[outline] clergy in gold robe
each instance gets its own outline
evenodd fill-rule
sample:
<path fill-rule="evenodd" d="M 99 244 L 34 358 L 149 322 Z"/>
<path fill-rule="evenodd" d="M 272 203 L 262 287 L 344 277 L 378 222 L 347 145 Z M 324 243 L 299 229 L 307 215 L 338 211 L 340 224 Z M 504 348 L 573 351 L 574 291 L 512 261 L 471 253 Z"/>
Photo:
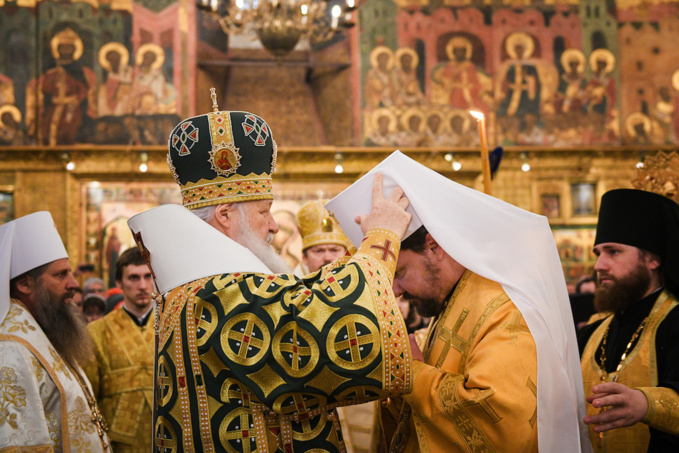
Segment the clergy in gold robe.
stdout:
<path fill-rule="evenodd" d="M 37 212 L 0 226 L 0 338 L 0 452 L 111 452 L 110 443 L 105 431 L 106 427 L 85 374 L 77 363 L 87 358 L 91 350 L 84 323 L 75 306 L 68 301 L 78 285 L 70 270 L 67 254 L 49 212 Z"/>
<path fill-rule="evenodd" d="M 413 392 L 401 398 L 393 399 L 382 413 L 386 438 L 391 440 L 391 451 L 406 452 L 428 451 L 435 452 L 515 451 L 538 452 L 537 421 L 537 359 L 535 343 L 522 315 L 500 285 L 460 267 L 444 276 L 438 271 L 437 283 L 426 277 L 422 280 L 427 289 L 418 285 L 412 277 L 417 271 L 412 261 L 406 259 L 399 262 L 394 291 L 410 300 L 422 314 L 435 316 L 423 346 L 424 362 L 415 361 L 413 367 Z M 444 287 L 447 281 L 455 284 L 451 294 L 435 309 L 417 297 L 427 297 L 428 289 L 438 286 Z M 412 252 L 410 244 L 427 232 L 423 230 L 410 236 L 403 244 Z M 425 252 L 424 257 L 435 256 Z M 451 275 L 460 279 L 455 282 Z"/>
<path fill-rule="evenodd" d="M 414 215 L 402 241 L 393 283 L 394 295 L 409 300 L 422 316 L 433 317 L 421 352 L 414 336 L 410 338 L 413 361 L 413 392 L 383 402 L 382 419 L 391 452 L 437 452 L 522 451 L 567 452 L 590 451 L 584 423 L 584 402 L 575 335 L 563 273 L 550 228 L 546 219 L 455 183 L 398 152 L 394 153 L 326 205 L 354 244 L 359 243 L 361 234 L 354 222 L 355 213 L 366 209 L 365 200 L 378 173 L 382 175 L 386 193 L 399 187 L 411 203 L 407 209 Z"/>
<path fill-rule="evenodd" d="M 360 217 L 365 239 L 355 253 L 301 280 L 283 269 L 280 258 L 267 242 L 279 229 L 270 212 L 273 195 L 271 176 L 276 163 L 276 146 L 268 125 L 256 115 L 245 112 L 214 112 L 185 120 L 171 133 L 168 161 L 182 190 L 184 206 L 166 205 L 135 216 L 128 221 L 140 249 L 146 255 L 158 289 L 157 350 L 154 407 L 154 451 L 276 451 L 345 451 L 335 407 L 406 393 L 411 390 L 411 356 L 404 325 L 390 287 L 401 237 L 411 217 L 405 210 L 408 201 L 395 193 L 385 200 L 376 184 L 374 209 Z"/>
<path fill-rule="evenodd" d="M 670 199 L 655 193 L 629 189 L 619 189 L 608 192 L 602 197 L 594 249 L 598 258 L 595 264 L 599 285 L 595 293 L 595 309 L 611 314 L 584 327 L 578 337 L 582 351 L 581 364 L 588 406 L 585 422 L 590 426 L 590 439 L 596 452 L 622 453 L 679 451 L 679 318 L 677 297 L 679 286 L 679 246 L 676 241 L 679 231 L 679 206 Z"/>
<path fill-rule="evenodd" d="M 152 319 L 153 310 L 151 297 L 152 289 L 152 276 L 138 248 L 133 246 L 122 253 L 116 264 L 116 283 L 123 292 L 123 305 L 88 325 L 88 330 L 95 346 L 95 358 L 84 367 L 91 384 L 102 413 L 109 427 L 108 433 L 115 453 L 148 453 L 151 449 L 153 386 L 154 331 Z"/>

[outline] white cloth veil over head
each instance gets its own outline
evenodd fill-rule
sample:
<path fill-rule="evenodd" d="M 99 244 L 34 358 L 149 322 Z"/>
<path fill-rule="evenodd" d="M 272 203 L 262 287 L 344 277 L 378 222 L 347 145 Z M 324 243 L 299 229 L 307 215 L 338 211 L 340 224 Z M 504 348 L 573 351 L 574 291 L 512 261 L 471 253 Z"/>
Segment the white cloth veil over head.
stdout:
<path fill-rule="evenodd" d="M 178 205 L 169 204 L 156 207 L 134 216 L 128 220 L 128 225 L 143 253 L 148 253 L 151 267 L 159 294 L 164 294 L 177 287 L 200 278 L 227 273 L 244 272 L 272 273 L 269 269 L 249 250 L 231 239 L 198 217 L 186 208 Z"/>
<path fill-rule="evenodd" d="M 371 209 L 374 172 L 384 174 L 383 189 L 385 198 L 397 186 L 402 188 L 410 202 L 409 210 L 413 215 L 406 237 L 423 225 L 448 254 L 463 266 L 476 274 L 499 283 L 521 312 L 534 338 L 538 360 L 538 438 L 540 452 L 590 452 L 591 448 L 587 428 L 582 421 L 586 414 L 582 378 L 574 325 L 562 268 L 552 233 L 546 218 L 529 212 L 454 182 L 396 151 L 355 183 L 326 204 L 352 242 L 358 247 L 363 237 L 360 227 L 353 221 L 356 215 L 368 213 Z M 511 370 L 497 370 L 501 373 L 511 373 Z"/>

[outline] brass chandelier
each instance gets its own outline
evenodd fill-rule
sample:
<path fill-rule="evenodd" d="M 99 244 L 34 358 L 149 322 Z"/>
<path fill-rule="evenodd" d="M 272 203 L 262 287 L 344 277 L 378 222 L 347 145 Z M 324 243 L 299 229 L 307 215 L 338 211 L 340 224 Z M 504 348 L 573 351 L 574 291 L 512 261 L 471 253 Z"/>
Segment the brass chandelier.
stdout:
<path fill-rule="evenodd" d="M 198 7 L 217 21 L 225 34 L 254 34 L 265 48 L 279 59 L 291 52 L 301 39 L 307 39 L 312 46 L 325 42 L 346 28 L 352 27 L 351 12 L 355 10 L 355 0 L 335 0 L 331 2 L 320 0 L 198 0 Z"/>

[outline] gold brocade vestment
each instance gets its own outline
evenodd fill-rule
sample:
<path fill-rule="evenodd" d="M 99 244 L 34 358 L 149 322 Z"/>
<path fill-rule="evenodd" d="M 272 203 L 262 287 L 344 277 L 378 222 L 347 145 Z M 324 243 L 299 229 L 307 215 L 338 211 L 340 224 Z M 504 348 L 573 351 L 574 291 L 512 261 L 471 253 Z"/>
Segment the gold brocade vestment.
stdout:
<path fill-rule="evenodd" d="M 154 337 L 153 323 L 149 320 L 145 326 L 139 327 L 122 307 L 88 325 L 88 330 L 95 346 L 95 360 L 86 366 L 85 370 L 91 383 L 101 411 L 109 428 L 108 433 L 115 453 L 148 453 L 151 449 L 152 429 L 153 377 L 153 359 Z"/>
<path fill-rule="evenodd" d="M 617 377 L 617 382 L 642 391 L 646 395 L 649 405 L 649 410 L 645 418 L 641 422 L 631 426 L 606 432 L 602 438 L 589 427 L 589 434 L 596 453 L 634 453 L 647 451 L 650 439 L 649 426 L 679 436 L 679 397 L 674 390 L 658 386 L 658 375 L 656 355 L 656 334 L 659 326 L 668 314 L 678 303 L 671 293 L 663 291 L 656 301 L 635 346 L 628 354 Z M 601 383 L 602 369 L 595 356 L 605 333 L 613 318 L 612 315 L 599 325 L 589 339 L 582 354 L 581 361 L 585 396 L 592 396 L 592 387 Z M 598 409 L 587 403 L 587 415 L 599 414 Z M 611 382 L 616 373 L 609 373 L 606 381 Z M 610 360 L 619 360 L 619 358 L 610 358 Z"/>
<path fill-rule="evenodd" d="M 166 294 L 159 317 L 154 433 L 155 452 L 270 452 L 345 451 L 335 407 L 406 393 L 411 389 L 411 359 L 406 329 L 391 290 L 392 280 L 399 249 L 399 238 L 386 230 L 371 230 L 353 257 L 346 257 L 301 281 L 292 274 L 231 273 L 203 278 L 180 286 Z"/>
<path fill-rule="evenodd" d="M 423 352 L 427 363 L 413 362 L 413 393 L 393 401 L 381 414 L 387 443 L 391 442 L 391 452 L 538 452 L 537 422 L 537 356 L 535 343 L 522 315 L 500 285 L 467 270 L 461 278 L 443 313 L 430 326 Z"/>

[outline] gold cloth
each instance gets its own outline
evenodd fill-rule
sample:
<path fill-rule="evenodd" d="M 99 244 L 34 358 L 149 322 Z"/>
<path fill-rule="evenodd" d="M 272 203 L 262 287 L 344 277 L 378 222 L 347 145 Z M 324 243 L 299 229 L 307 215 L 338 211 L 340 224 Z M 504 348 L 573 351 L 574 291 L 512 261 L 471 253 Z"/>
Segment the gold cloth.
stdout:
<path fill-rule="evenodd" d="M 393 402 L 381 412 L 387 443 L 391 442 L 391 451 L 404 452 L 538 452 L 537 421 L 537 356 L 535 343 L 522 315 L 500 285 L 467 270 L 461 278 L 444 311 L 430 326 L 424 351 L 426 363 L 414 362 L 413 392 Z"/>
<path fill-rule="evenodd" d="M 595 453 L 623 453 L 644 452 L 648 450 L 650 438 L 649 426 L 679 436 L 679 396 L 673 389 L 657 387 L 658 381 L 656 351 L 656 334 L 660 324 L 670 311 L 678 302 L 670 292 L 663 291 L 656 301 L 635 346 L 628 354 L 618 375 L 617 382 L 643 391 L 649 401 L 649 411 L 643 421 L 634 425 L 605 432 L 602 440 L 590 424 L 589 433 Z M 600 324 L 588 341 L 581 358 L 585 396 L 591 395 L 593 386 L 601 383 L 602 370 L 595 356 L 605 333 L 613 318 L 612 315 Z M 600 410 L 587 403 L 587 415 L 598 414 Z M 608 374 L 606 381 L 611 383 L 616 373 Z"/>
<path fill-rule="evenodd" d="M 152 321 L 142 327 L 138 326 L 122 307 L 111 312 L 104 317 L 88 325 L 88 330 L 95 346 L 95 360 L 87 365 L 85 369 L 101 411 L 109 427 L 108 435 L 111 439 L 113 450 L 117 453 L 147 453 L 151 450 L 152 440 L 153 369 L 154 331 Z"/>
<path fill-rule="evenodd" d="M 198 452 L 281 452 L 321 450 L 331 452 L 344 452 L 336 407 L 410 392 L 412 383 L 410 350 L 405 326 L 391 290 L 400 239 L 387 230 L 371 230 L 353 257 L 346 257 L 301 280 L 290 274 L 227 274 L 203 278 L 175 288 L 166 295 L 159 314 L 154 433 L 155 451 Z"/>

